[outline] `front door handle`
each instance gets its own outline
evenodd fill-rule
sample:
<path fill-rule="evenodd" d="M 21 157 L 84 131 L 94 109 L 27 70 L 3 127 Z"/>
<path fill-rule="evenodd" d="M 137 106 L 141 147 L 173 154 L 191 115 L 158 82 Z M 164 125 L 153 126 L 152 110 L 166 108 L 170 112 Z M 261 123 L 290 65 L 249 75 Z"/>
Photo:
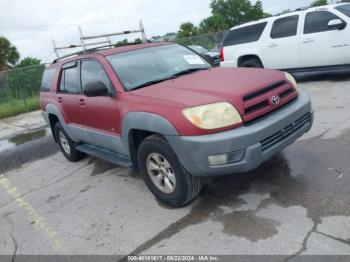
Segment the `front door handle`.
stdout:
<path fill-rule="evenodd" d="M 267 47 L 274 48 L 272 47 L 277 47 L 280 46 L 276 43 L 272 43 Z"/>
<path fill-rule="evenodd" d="M 311 43 L 315 41 L 314 40 L 310 38 L 308 38 L 304 40 L 301 42 L 305 44 L 307 43 Z"/>
<path fill-rule="evenodd" d="M 79 105 L 85 105 L 85 100 L 83 99 L 79 99 Z"/>

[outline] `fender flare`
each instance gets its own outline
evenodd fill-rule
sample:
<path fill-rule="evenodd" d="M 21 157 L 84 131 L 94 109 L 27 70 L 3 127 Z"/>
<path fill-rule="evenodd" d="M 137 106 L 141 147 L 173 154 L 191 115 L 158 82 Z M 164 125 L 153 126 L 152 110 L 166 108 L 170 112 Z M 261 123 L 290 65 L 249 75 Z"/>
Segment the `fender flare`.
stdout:
<path fill-rule="evenodd" d="M 167 119 L 162 116 L 153 113 L 145 112 L 128 112 L 124 117 L 122 123 L 122 129 L 121 136 L 123 145 L 125 150 L 128 154 L 130 156 L 129 138 L 129 134 L 131 130 L 136 129 L 152 132 L 167 136 L 177 136 L 178 133 L 174 126 Z"/>

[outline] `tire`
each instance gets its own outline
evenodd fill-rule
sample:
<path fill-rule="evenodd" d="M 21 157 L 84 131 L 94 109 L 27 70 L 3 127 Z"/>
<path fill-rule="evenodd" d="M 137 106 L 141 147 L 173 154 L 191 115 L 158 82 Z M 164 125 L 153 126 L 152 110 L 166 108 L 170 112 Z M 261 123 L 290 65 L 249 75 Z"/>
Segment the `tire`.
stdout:
<path fill-rule="evenodd" d="M 153 135 L 146 138 L 140 145 L 138 149 L 138 163 L 140 172 L 147 186 L 153 194 L 160 202 L 173 207 L 180 207 L 185 205 L 197 196 L 201 190 L 203 185 L 203 178 L 194 176 L 187 172 L 178 159 L 174 151 L 165 139 L 158 135 Z"/>
<path fill-rule="evenodd" d="M 256 58 L 250 58 L 252 59 L 248 59 L 243 62 L 240 66 L 240 67 L 255 68 L 264 68 L 260 60 Z"/>
<path fill-rule="evenodd" d="M 60 122 L 57 122 L 55 126 L 55 136 L 57 141 L 64 156 L 71 162 L 76 162 L 82 159 L 85 155 L 85 154 L 75 149 L 74 144 L 74 143 L 69 137 L 64 130 Z"/>

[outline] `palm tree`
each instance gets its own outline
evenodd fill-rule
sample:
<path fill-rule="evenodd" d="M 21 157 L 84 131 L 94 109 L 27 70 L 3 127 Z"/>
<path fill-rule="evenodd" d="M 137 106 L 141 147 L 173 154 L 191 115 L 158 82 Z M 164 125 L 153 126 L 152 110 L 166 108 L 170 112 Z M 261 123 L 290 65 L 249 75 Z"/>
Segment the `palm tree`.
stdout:
<path fill-rule="evenodd" d="M 8 65 L 15 65 L 19 59 L 19 54 L 16 47 L 12 45 L 8 39 L 4 37 L 0 37 L 0 71 L 4 70 L 8 68 Z"/>

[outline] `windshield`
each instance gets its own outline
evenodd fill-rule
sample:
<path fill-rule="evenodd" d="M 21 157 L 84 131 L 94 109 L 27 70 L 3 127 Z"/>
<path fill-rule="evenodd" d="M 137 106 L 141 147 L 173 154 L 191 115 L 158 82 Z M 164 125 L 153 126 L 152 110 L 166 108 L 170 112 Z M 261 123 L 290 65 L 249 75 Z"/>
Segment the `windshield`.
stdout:
<path fill-rule="evenodd" d="M 171 44 L 154 47 L 151 47 L 108 56 L 107 59 L 110 62 L 118 77 L 128 91 L 159 82 L 185 74 L 191 73 L 197 70 L 204 70 L 212 67 L 208 62 L 186 47 L 176 44 Z"/>
<path fill-rule="evenodd" d="M 349 17 L 350 17 L 350 4 L 344 4 L 346 5 L 341 5 L 336 7 L 335 9 L 336 9 Z"/>

